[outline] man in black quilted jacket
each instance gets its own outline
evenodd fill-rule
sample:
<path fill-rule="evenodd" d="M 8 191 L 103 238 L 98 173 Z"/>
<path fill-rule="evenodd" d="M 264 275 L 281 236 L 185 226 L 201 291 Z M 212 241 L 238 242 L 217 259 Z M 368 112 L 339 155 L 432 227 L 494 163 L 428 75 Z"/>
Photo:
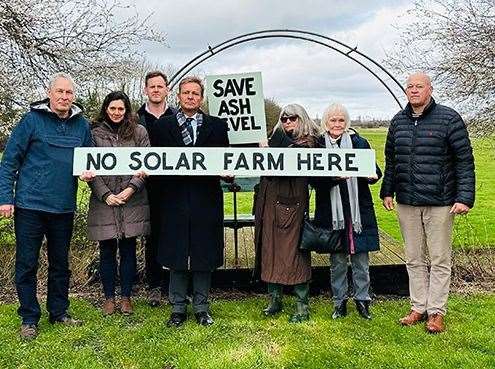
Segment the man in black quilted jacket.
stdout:
<path fill-rule="evenodd" d="M 390 124 L 385 149 L 386 166 L 380 194 L 384 207 L 388 210 L 394 210 L 394 195 L 397 202 L 397 210 L 402 234 L 405 242 L 406 262 L 409 279 L 411 309 L 408 315 L 399 320 L 401 324 L 407 326 L 413 325 L 427 319 L 426 328 L 429 333 L 439 333 L 445 330 L 444 318 L 446 311 L 451 275 L 452 232 L 454 214 L 467 214 L 474 204 L 475 187 L 474 161 L 471 144 L 465 124 L 460 115 L 453 109 L 436 103 L 432 96 L 432 88 L 430 79 L 425 73 L 414 73 L 407 80 L 406 93 L 409 102 L 404 110 L 395 115 Z M 428 272 L 428 253 L 431 267 Z"/>

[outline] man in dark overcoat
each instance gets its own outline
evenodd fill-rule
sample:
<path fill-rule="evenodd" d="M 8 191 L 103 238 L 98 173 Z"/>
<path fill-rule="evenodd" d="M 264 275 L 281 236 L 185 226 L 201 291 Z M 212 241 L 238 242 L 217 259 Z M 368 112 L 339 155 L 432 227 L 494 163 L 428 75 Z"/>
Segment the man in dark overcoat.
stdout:
<path fill-rule="evenodd" d="M 223 264 L 223 195 L 219 176 L 158 176 L 160 192 L 159 198 L 162 216 L 158 246 L 158 262 L 170 270 L 169 299 L 173 309 L 167 326 L 181 326 L 187 318 L 187 291 L 189 278 L 192 278 L 192 303 L 197 322 L 202 325 L 209 325 L 214 322 L 209 313 L 208 298 L 212 271 Z M 207 115 L 200 110 L 204 94 L 204 87 L 202 81 L 195 77 L 185 77 L 179 84 L 178 98 L 180 109 L 175 115 L 162 118 L 154 124 L 150 132 L 151 145 L 159 147 L 228 147 L 227 124 L 221 119 Z"/>

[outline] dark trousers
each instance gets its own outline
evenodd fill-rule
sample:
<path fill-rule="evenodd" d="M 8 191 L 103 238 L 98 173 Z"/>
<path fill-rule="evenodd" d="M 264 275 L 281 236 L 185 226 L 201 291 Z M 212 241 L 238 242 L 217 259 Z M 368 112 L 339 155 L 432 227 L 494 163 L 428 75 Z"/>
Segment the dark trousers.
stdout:
<path fill-rule="evenodd" d="M 24 324 L 38 324 L 41 314 L 40 306 L 37 299 L 37 272 L 40 249 L 44 238 L 46 236 L 48 263 L 47 308 L 51 320 L 55 320 L 67 314 L 69 303 L 68 295 L 70 272 L 69 268 L 68 255 L 73 228 L 74 213 L 64 213 L 60 214 L 19 208 L 15 208 L 14 216 L 16 243 L 15 278 L 16 288 L 20 304 L 18 312 Z"/>
<path fill-rule="evenodd" d="M 172 312 L 177 313 L 186 313 L 187 307 L 187 293 L 190 276 L 192 277 L 192 299 L 193 311 L 196 313 L 203 312 L 207 312 L 209 306 L 208 299 L 211 282 L 211 272 L 187 271 L 170 270 L 169 295 L 169 300 L 172 306 Z"/>
<path fill-rule="evenodd" d="M 165 272 L 162 266 L 157 262 L 158 246 L 158 242 L 160 230 L 161 212 L 158 203 L 159 201 L 153 191 L 152 185 L 157 186 L 150 183 L 147 188 L 150 198 L 150 208 L 151 230 L 151 234 L 145 238 L 145 272 L 146 280 L 149 289 L 159 288 L 164 289 Z"/>
<path fill-rule="evenodd" d="M 136 273 L 136 237 L 130 238 L 104 240 L 99 242 L 100 256 L 100 274 L 104 292 L 106 298 L 115 298 L 115 281 L 117 274 L 117 263 L 116 256 L 118 248 L 120 260 L 119 269 L 121 292 L 122 297 L 131 297 L 132 288 Z"/>
<path fill-rule="evenodd" d="M 152 232 L 152 235 L 145 237 L 145 269 L 146 281 L 149 289 L 159 288 L 162 290 L 164 289 L 165 271 L 161 265 L 157 261 L 158 246 L 157 245 L 157 238 Z"/>

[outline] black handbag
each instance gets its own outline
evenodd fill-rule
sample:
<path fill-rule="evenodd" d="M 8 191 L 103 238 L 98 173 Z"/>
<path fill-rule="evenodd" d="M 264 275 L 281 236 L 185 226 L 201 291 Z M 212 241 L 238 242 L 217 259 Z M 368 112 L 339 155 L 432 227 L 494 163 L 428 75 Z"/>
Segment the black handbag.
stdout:
<path fill-rule="evenodd" d="M 299 251 L 313 251 L 320 254 L 333 253 L 344 251 L 341 239 L 343 235 L 343 230 L 334 230 L 315 226 L 306 213 L 303 220 L 303 222 L 299 246 Z"/>

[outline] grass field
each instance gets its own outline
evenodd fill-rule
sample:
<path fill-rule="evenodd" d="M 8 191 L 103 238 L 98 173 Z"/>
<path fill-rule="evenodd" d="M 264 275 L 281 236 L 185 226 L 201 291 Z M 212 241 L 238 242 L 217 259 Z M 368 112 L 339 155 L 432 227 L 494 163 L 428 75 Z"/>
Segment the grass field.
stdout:
<path fill-rule="evenodd" d="M 213 302 L 212 309 L 216 324 L 207 328 L 198 326 L 191 320 L 179 329 L 166 328 L 165 323 L 169 313 L 169 306 L 153 310 L 142 302 L 138 303 L 135 314 L 131 317 L 115 316 L 103 318 L 99 310 L 90 303 L 79 299 L 73 300 L 72 308 L 74 315 L 85 320 L 85 325 L 81 327 L 52 326 L 43 318 L 40 325 L 41 333 L 35 341 L 24 343 L 17 337 L 18 321 L 15 313 L 16 305 L 8 304 L 0 305 L 0 368 L 14 368 L 58 369 L 71 368 L 141 368 L 152 369 L 215 368 L 341 368 L 478 369 L 495 367 L 495 341 L 492 336 L 495 326 L 495 295 L 460 296 L 453 295 L 450 302 L 450 312 L 447 316 L 447 332 L 436 336 L 426 334 L 423 325 L 409 328 L 400 327 L 396 321 L 409 307 L 406 299 L 378 301 L 372 308 L 374 319 L 367 322 L 357 316 L 354 307 L 350 306 L 349 316 L 339 321 L 331 320 L 331 306 L 327 298 L 314 298 L 311 302 L 311 322 L 293 325 L 286 321 L 293 306 L 289 303 L 284 312 L 274 319 L 263 318 L 260 313 L 265 304 L 263 298 L 246 298 L 239 301 L 218 300 Z"/>
<path fill-rule="evenodd" d="M 476 202 L 474 207 L 467 216 L 457 216 L 455 221 L 454 234 L 454 246 L 458 248 L 479 248 L 490 247 L 495 248 L 495 137 L 491 136 L 486 138 L 473 140 L 476 170 Z M 398 223 L 395 212 L 387 212 L 383 207 L 379 195 L 381 180 L 376 184 L 371 186 L 379 227 L 397 240 L 402 240 Z M 377 163 L 384 171 L 384 148 L 386 136 L 386 128 L 378 129 L 364 129 L 358 130 L 370 143 L 376 152 Z M 250 213 L 252 204 L 252 193 L 239 193 L 239 213 Z M 232 206 L 231 195 L 226 194 L 225 209 L 226 214 L 232 213 Z"/>
<path fill-rule="evenodd" d="M 491 247 L 495 249 L 495 136 L 490 136 L 485 138 L 472 140 L 476 166 L 476 202 L 474 207 L 467 216 L 456 216 L 454 231 L 454 247 L 467 249 Z M 387 212 L 383 207 L 379 198 L 381 181 L 371 187 L 374 198 L 379 227 L 394 238 L 398 240 L 402 240 L 395 212 Z M 386 129 L 380 128 L 378 129 L 361 129 L 360 134 L 367 138 L 376 152 L 377 161 L 381 168 L 384 169 L 384 145 L 386 137 Z M 251 192 L 238 193 L 238 214 L 250 214 L 252 209 L 253 196 Z M 225 214 L 229 215 L 233 213 L 232 194 L 225 193 Z M 88 193 L 87 185 L 82 183 L 79 190 L 80 196 L 86 197 Z M 7 221 L 2 219 L 0 222 Z"/>

